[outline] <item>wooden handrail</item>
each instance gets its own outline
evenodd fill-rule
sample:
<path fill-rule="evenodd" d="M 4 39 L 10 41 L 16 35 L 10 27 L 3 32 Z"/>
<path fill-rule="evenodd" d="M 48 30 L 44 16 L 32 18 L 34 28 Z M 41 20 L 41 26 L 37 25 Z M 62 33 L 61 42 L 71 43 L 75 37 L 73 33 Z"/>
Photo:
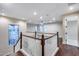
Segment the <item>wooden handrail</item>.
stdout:
<path fill-rule="evenodd" d="M 22 36 L 27 37 L 38 40 L 41 40 L 38 38 L 26 35 L 22 35 Z"/>
<path fill-rule="evenodd" d="M 35 32 L 38 33 L 49 34 L 54 34 L 56 33 L 52 33 L 40 32 Z M 28 32 L 26 33 L 36 33 L 34 32 L 26 31 Z"/>
<path fill-rule="evenodd" d="M 59 48 L 59 32 L 57 32 L 57 45 Z"/>
<path fill-rule="evenodd" d="M 34 37 L 26 35 L 22 35 L 22 36 L 27 37 L 38 40 L 42 40 L 41 39 Z M 55 36 L 56 34 L 57 36 L 57 33 L 47 38 L 43 38 L 46 40 L 51 38 Z"/>
<path fill-rule="evenodd" d="M 22 35 L 23 35 L 21 31 L 20 36 L 20 49 L 22 49 Z"/>
<path fill-rule="evenodd" d="M 47 38 L 44 39 L 47 40 L 55 36 L 56 34 L 57 36 L 57 33 Z"/>
<path fill-rule="evenodd" d="M 48 37 L 53 35 L 45 35 L 45 37 Z M 41 36 L 43 34 L 39 35 L 41 34 L 37 34 L 37 36 Z"/>
<path fill-rule="evenodd" d="M 13 51 L 15 54 L 15 48 L 20 39 L 21 38 L 19 38 L 16 43 L 13 47 Z"/>
<path fill-rule="evenodd" d="M 16 46 L 20 39 L 21 38 L 19 38 L 14 46 Z"/>
<path fill-rule="evenodd" d="M 13 47 L 13 51 L 15 54 L 15 48 L 18 43 L 21 38 L 22 40 L 22 33 L 21 31 L 20 36 L 16 43 Z M 20 44 L 21 46 L 21 41 Z M 20 48 L 21 48 L 21 47 L 20 46 Z"/>
<path fill-rule="evenodd" d="M 36 34 L 35 32 L 35 37 L 24 35 L 23 35 L 21 31 L 20 36 L 20 37 L 17 42 L 13 47 L 13 52 L 15 52 L 15 48 L 19 41 L 20 39 L 20 49 L 22 49 L 22 36 L 27 37 L 38 40 L 41 40 L 42 54 L 42 56 L 44 56 L 44 52 L 45 40 L 47 40 L 55 36 L 56 34 L 57 36 L 57 45 L 59 48 L 59 33 L 58 32 L 52 36 L 48 37 L 49 38 L 44 38 L 44 34 L 42 34 L 41 39 L 37 38 L 36 39 Z"/>

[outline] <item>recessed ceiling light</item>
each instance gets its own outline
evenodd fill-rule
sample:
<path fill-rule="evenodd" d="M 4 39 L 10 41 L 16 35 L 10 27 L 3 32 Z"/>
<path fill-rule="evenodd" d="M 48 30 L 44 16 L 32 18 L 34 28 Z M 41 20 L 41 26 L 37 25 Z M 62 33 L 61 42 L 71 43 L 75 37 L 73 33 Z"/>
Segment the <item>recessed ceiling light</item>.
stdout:
<path fill-rule="evenodd" d="M 40 19 L 44 18 L 42 17 L 41 15 Z"/>
<path fill-rule="evenodd" d="M 37 15 L 37 12 L 32 13 L 35 15 Z"/>
<path fill-rule="evenodd" d="M 52 20 L 55 21 L 56 20 L 54 16 Z"/>
<path fill-rule="evenodd" d="M 73 10 L 74 8 L 75 7 L 71 6 L 70 5 L 69 10 Z"/>

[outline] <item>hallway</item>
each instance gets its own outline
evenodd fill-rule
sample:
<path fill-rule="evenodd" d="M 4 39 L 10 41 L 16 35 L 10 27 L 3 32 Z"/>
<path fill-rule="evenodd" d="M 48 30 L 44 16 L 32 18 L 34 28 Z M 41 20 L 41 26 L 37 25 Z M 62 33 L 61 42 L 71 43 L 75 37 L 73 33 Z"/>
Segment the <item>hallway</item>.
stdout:
<path fill-rule="evenodd" d="M 78 49 L 79 45 L 79 7 L 78 9 L 79 4 L 61 3 L 35 3 L 37 4 L 33 3 L 28 3 L 30 4 L 24 3 L 26 4 L 22 3 L 13 3 L 6 5 L 8 4 L 3 3 L 1 4 L 0 2 L 0 56 L 56 56 L 54 55 L 59 56 L 78 56 L 79 54 L 79 47 Z M 64 44 L 62 45 L 59 47 L 60 44 Z M 20 51 L 21 50 L 23 51 Z"/>
<path fill-rule="evenodd" d="M 61 45 L 59 50 L 56 55 L 57 56 L 79 56 L 79 47 L 77 47 L 69 45 L 63 44 L 65 45 Z"/>

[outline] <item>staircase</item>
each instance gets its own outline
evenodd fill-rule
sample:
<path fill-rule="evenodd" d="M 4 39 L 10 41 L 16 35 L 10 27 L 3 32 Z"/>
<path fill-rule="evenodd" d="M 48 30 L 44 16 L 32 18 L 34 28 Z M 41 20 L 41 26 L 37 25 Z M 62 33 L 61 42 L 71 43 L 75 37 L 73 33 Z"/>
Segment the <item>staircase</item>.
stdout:
<path fill-rule="evenodd" d="M 20 33 L 20 36 L 15 45 L 13 46 L 13 50 L 12 53 L 6 54 L 5 56 L 30 56 L 31 55 L 31 56 L 34 56 L 34 55 L 42 55 L 42 56 L 55 55 L 56 52 L 57 52 L 59 46 L 59 43 L 58 43 L 59 41 L 58 40 L 59 40 L 59 35 L 58 35 L 58 32 L 56 33 L 52 33 L 51 36 L 48 37 L 48 36 L 45 37 L 45 35 L 44 34 L 41 34 L 41 36 L 40 36 L 41 38 L 38 37 L 33 37 L 33 36 L 24 35 L 24 34 L 22 34 L 22 32 Z M 36 45 L 34 44 L 36 42 L 36 40 L 39 40 L 38 44 L 40 42 L 40 46 L 39 47 L 41 46 L 41 49 L 39 48 L 38 51 L 41 51 L 41 53 L 40 52 L 37 52 L 37 50 L 36 50 L 36 54 L 34 49 L 30 50 L 30 48 L 33 48 L 33 47 L 36 48 L 36 47 L 33 46 L 29 46 L 29 48 L 26 47 L 28 49 L 26 53 L 26 49 L 23 48 L 23 44 L 22 44 L 23 43 L 23 39 L 22 39 L 24 36 L 25 38 L 29 38 L 33 40 L 35 40 L 31 42 L 30 40 L 30 43 L 34 42 L 33 45 Z M 17 44 L 20 44 L 18 45 L 20 49 L 16 52 L 16 46 L 17 46 Z M 47 45 L 45 44 L 45 40 L 47 41 Z M 53 44 L 49 42 L 53 42 Z M 47 46 L 47 50 L 46 50 L 46 46 Z M 51 49 L 48 49 L 50 47 Z M 48 33 L 46 33 L 48 35 Z M 56 42 L 55 44 L 54 42 Z M 30 51 L 28 51 L 28 50 L 30 50 Z M 56 50 L 56 52 L 54 52 Z M 35 54 L 33 54 L 34 52 Z M 48 46 L 51 45 L 51 46 Z M 51 40 L 49 41 L 49 40 Z M 18 42 L 20 42 L 18 43 Z M 27 53 L 27 52 L 29 52 Z M 28 53 L 30 53 L 28 54 Z M 31 54 L 29 55 L 29 54 Z M 50 34 L 50 33 L 49 33 Z M 36 36 L 36 35 L 35 36 Z M 53 38 L 52 38 L 53 37 Z M 28 42 L 29 42 L 29 41 Z M 50 44 L 49 43 L 50 43 Z M 44 49 L 45 48 L 45 49 Z M 24 50 L 23 50 L 24 49 Z M 25 50 L 25 51 L 24 51 Z M 50 52 L 49 51 L 50 51 Z"/>

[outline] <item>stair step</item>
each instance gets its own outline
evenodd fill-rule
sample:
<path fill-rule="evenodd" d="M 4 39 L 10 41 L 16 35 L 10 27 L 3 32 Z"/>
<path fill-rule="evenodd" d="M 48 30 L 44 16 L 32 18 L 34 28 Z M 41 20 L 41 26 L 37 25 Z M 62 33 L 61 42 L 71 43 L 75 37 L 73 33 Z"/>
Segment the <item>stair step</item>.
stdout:
<path fill-rule="evenodd" d="M 19 52 L 16 52 L 16 56 L 24 56 L 24 55 L 21 51 L 17 51 Z"/>

